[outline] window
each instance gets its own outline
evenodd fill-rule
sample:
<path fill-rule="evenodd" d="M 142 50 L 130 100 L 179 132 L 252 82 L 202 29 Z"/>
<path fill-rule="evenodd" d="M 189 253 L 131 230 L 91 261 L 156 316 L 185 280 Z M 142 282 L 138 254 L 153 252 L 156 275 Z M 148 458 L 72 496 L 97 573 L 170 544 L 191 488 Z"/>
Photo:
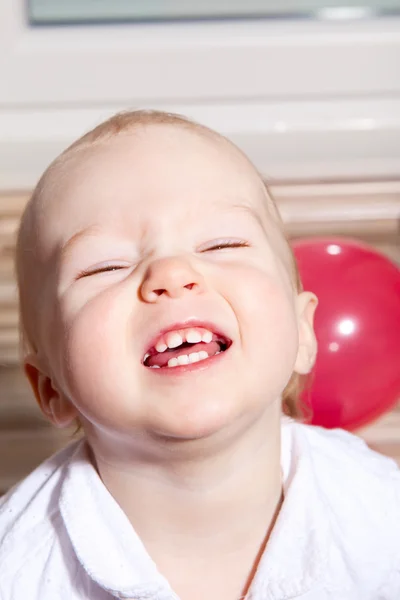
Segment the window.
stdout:
<path fill-rule="evenodd" d="M 400 12 L 399 0 L 202 0 L 68 0 L 31 0 L 29 6 L 29 18 L 32 23 L 40 24 L 51 23 L 76 23 L 155 20 L 244 18 L 255 17 L 286 18 L 304 18 L 309 17 L 341 19 L 395 13 Z"/>
<path fill-rule="evenodd" d="M 0 185 L 0 189 L 30 189 L 49 162 L 74 139 L 114 112 L 129 108 L 155 108 L 182 113 L 220 131 L 242 147 L 262 172 L 276 181 L 293 181 L 397 178 L 400 170 L 400 18 L 395 16 L 349 20 L 315 19 L 248 19 L 109 24 L 80 24 L 32 26 L 27 22 L 27 4 L 22 0 L 0 1 Z M 105 0 L 40 0 L 41 5 L 76 8 L 104 6 Z M 317 6 L 317 0 L 296 0 L 296 6 L 312 6 Z M 127 0 L 109 0 L 109 6 L 128 5 Z M 275 0 L 275 6 L 288 6 L 289 0 Z M 155 0 L 142 0 L 142 6 L 155 6 Z M 394 3 L 387 0 L 379 5 L 388 10 Z M 165 6 L 173 6 L 178 0 L 164 0 Z M 39 0 L 31 0 L 30 9 L 39 6 Z M 320 0 L 320 6 L 327 6 L 332 0 Z M 211 0 L 203 0 L 202 6 L 211 5 Z M 196 0 L 186 0 L 185 4 L 192 6 Z M 215 8 L 223 0 L 212 0 Z M 247 0 L 249 7 L 257 0 Z M 337 7 L 344 0 L 335 0 Z"/>

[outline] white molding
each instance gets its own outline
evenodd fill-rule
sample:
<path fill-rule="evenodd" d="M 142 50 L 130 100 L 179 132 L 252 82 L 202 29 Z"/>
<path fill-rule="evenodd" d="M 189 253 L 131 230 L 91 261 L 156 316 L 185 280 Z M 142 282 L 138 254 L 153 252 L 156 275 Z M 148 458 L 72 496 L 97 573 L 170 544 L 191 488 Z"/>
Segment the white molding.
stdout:
<path fill-rule="evenodd" d="M 318 224 L 333 222 L 371 222 L 371 229 L 377 221 L 392 221 L 394 229 L 400 218 L 400 180 L 396 181 L 389 181 L 354 183 L 305 184 L 277 185 L 271 188 L 274 197 L 279 203 L 279 210 L 285 222 L 289 224 L 298 223 L 307 223 L 311 228 L 313 223 Z"/>
<path fill-rule="evenodd" d="M 400 91 L 398 72 L 400 55 L 400 18 L 344 22 L 302 21 L 297 22 L 260 20 L 231 22 L 140 24 L 87 27 L 29 27 L 26 21 L 24 2 L 12 0 L 3 0 L 0 6 L 0 70 L 2 90 L 0 105 L 97 104 L 117 103 L 122 104 L 151 103 L 156 100 L 165 102 L 218 101 L 225 99 L 287 99 L 292 97 L 317 98 L 340 95 L 396 93 Z"/>
<path fill-rule="evenodd" d="M 24 1 L 2 0 L 0 4 L 0 189 L 31 188 L 50 161 L 77 136 L 115 111 L 130 107 L 150 107 L 178 111 L 211 126 L 234 140 L 266 175 L 274 179 L 382 178 L 399 176 L 400 170 L 400 18 L 339 22 L 303 21 L 253 21 L 82 27 L 28 27 L 24 13 Z"/>
<path fill-rule="evenodd" d="M 398 177 L 400 173 L 400 100 L 373 100 L 353 99 L 318 102 L 289 102 L 273 103 L 249 102 L 209 104 L 167 104 L 153 103 L 153 107 L 183 113 L 225 134 L 242 148 L 263 174 L 273 180 L 314 180 L 354 178 L 365 179 Z M 123 105 L 110 107 L 53 109 L 55 108 L 0 110 L 0 190 L 31 188 L 52 159 L 82 133 L 119 109 Z"/>

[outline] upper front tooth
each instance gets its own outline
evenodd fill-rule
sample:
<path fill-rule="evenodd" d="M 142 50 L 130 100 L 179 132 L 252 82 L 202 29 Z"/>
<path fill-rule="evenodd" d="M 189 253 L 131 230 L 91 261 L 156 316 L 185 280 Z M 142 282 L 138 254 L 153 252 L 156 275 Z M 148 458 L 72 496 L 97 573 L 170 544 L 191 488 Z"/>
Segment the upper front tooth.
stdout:
<path fill-rule="evenodd" d="M 167 348 L 168 347 L 167 344 L 164 343 L 164 341 L 159 341 L 156 345 L 155 347 L 157 351 L 157 352 L 161 353 L 165 351 Z"/>
<path fill-rule="evenodd" d="M 210 343 L 212 340 L 213 334 L 211 332 L 207 331 L 203 333 L 202 337 L 202 341 L 206 343 Z"/>
<path fill-rule="evenodd" d="M 175 348 L 183 344 L 183 340 L 181 335 L 180 334 L 176 332 L 171 332 L 173 333 L 170 333 L 165 336 L 166 340 L 166 342 L 169 348 Z"/>
<path fill-rule="evenodd" d="M 191 329 L 186 332 L 186 341 L 189 343 L 198 343 L 202 341 L 202 336 L 200 332 L 195 330 L 196 329 Z"/>

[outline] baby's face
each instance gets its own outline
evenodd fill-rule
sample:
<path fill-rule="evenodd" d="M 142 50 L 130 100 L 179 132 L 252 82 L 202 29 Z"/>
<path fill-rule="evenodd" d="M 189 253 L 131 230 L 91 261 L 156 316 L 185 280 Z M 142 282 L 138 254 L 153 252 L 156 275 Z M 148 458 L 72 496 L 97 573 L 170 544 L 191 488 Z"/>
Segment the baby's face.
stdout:
<path fill-rule="evenodd" d="M 95 147 L 78 151 L 59 172 L 57 186 L 41 200 L 38 231 L 41 308 L 48 324 L 40 330 L 41 347 L 53 384 L 68 405 L 73 406 L 88 431 L 130 436 L 134 431 L 180 438 L 198 438 L 218 431 L 237 420 L 255 417 L 273 402 L 280 403 L 280 395 L 294 369 L 298 352 L 298 328 L 296 300 L 272 234 L 273 225 L 266 209 L 262 182 L 250 164 L 231 146 L 176 127 L 154 126 L 116 137 Z M 164 349 L 186 341 L 183 349 Z"/>

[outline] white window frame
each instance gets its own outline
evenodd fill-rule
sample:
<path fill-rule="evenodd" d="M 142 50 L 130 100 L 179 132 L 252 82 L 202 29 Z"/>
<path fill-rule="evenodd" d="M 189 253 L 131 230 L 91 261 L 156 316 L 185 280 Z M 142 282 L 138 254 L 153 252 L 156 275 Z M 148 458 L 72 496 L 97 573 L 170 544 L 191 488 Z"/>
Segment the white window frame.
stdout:
<path fill-rule="evenodd" d="M 77 136 L 113 112 L 130 107 L 152 107 L 181 112 L 215 128 L 232 138 L 247 152 L 261 170 L 274 179 L 380 178 L 397 176 L 400 169 L 400 18 L 387 18 L 358 21 L 256 21 L 112 25 L 108 26 L 28 27 L 22 0 L 4 0 L 0 5 L 0 189 L 31 186 L 49 161 Z"/>

